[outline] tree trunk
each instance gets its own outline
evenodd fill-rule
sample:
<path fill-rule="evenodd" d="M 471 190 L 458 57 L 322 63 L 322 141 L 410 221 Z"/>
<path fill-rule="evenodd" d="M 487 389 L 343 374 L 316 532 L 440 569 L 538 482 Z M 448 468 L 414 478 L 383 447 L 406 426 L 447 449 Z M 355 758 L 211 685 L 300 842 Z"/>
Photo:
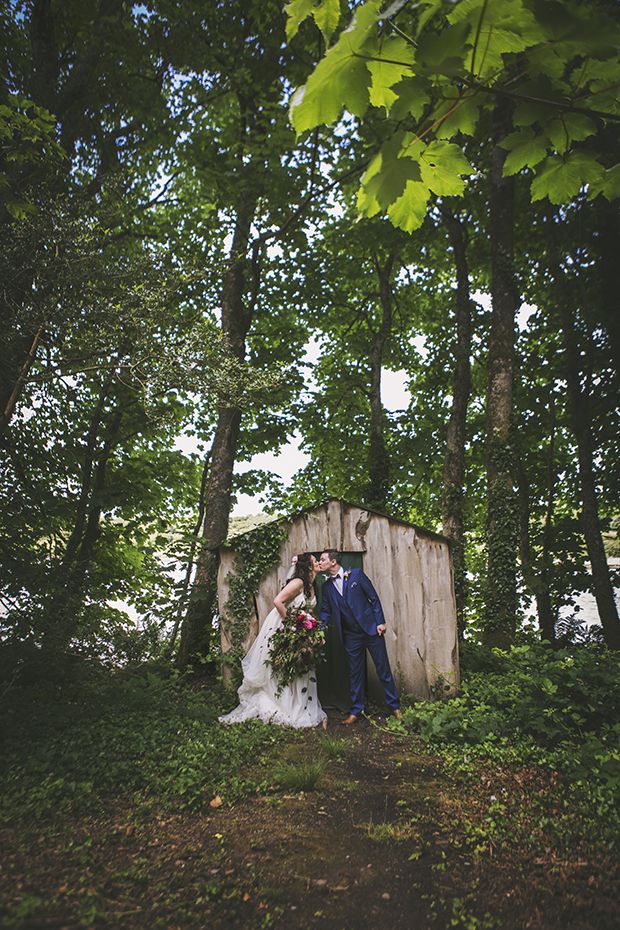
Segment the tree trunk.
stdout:
<path fill-rule="evenodd" d="M 166 651 L 168 658 L 172 656 L 175 643 L 185 607 L 187 594 L 188 594 L 191 580 L 199 535 L 203 526 L 205 508 L 206 486 L 210 465 L 210 451 L 204 461 L 198 503 L 198 519 L 193 531 L 193 537 L 187 562 L 173 629 Z"/>
<path fill-rule="evenodd" d="M 591 565 L 592 577 L 598 611 L 607 645 L 612 649 L 620 649 L 620 620 L 614 597 L 598 514 L 598 504 L 593 467 L 593 441 L 590 420 L 591 405 L 587 378 L 583 389 L 581 384 L 582 364 L 576 319 L 571 302 L 571 291 L 567 286 L 561 266 L 554 231 L 556 220 L 549 209 L 546 224 L 550 266 L 554 281 L 562 329 L 566 365 L 565 374 L 570 400 L 573 425 L 578 451 L 579 476 L 582 499 L 582 509 L 580 520 Z M 586 350 L 587 354 L 591 351 L 590 338 Z"/>
<path fill-rule="evenodd" d="M 42 645 L 58 652 L 64 650 L 76 631 L 84 600 L 84 584 L 100 533 L 100 523 L 107 468 L 110 456 L 117 443 L 124 409 L 119 403 L 114 411 L 103 447 L 97 453 L 96 442 L 102 420 L 102 410 L 109 387 L 109 383 L 103 386 L 89 433 L 83 468 L 81 491 L 74 526 L 62 561 L 57 589 L 49 610 L 49 625 Z"/>
<path fill-rule="evenodd" d="M 370 389 L 369 393 L 370 415 L 370 430 L 369 443 L 367 501 L 370 506 L 382 509 L 386 508 L 389 483 L 389 457 L 385 445 L 383 429 L 383 411 L 381 397 L 381 378 L 383 350 L 392 328 L 392 293 L 390 280 L 395 254 L 389 256 L 383 269 L 379 264 L 376 253 L 373 257 L 378 278 L 381 309 L 381 321 L 378 328 L 374 333 L 369 357 L 370 367 Z"/>
<path fill-rule="evenodd" d="M 597 267 L 596 286 L 598 293 L 597 305 L 600 309 L 600 318 L 608 337 L 607 344 L 610 358 L 613 362 L 616 390 L 620 391 L 620 263 L 618 259 L 618 244 L 620 240 L 620 214 L 616 200 L 611 203 L 599 195 L 592 203 L 587 205 L 587 209 L 594 212 L 594 229 L 598 231 L 598 236 L 600 251 L 600 262 Z"/>
<path fill-rule="evenodd" d="M 452 550 L 458 630 L 461 636 L 464 629 L 464 612 L 467 596 L 467 588 L 465 554 L 465 535 L 463 513 L 463 489 L 465 474 L 465 451 L 467 416 L 471 387 L 471 316 L 468 268 L 462 222 L 445 206 L 441 206 L 440 210 L 447 228 L 454 255 L 457 281 L 456 304 L 456 347 L 452 386 L 452 404 L 446 434 L 446 447 L 444 465 L 442 505 L 442 533 L 454 543 Z"/>
<path fill-rule="evenodd" d="M 550 400 L 551 422 L 547 475 L 547 503 L 543 533 L 543 537 L 539 581 L 540 590 L 536 595 L 537 609 L 541 639 L 549 641 L 553 645 L 556 641 L 555 626 L 558 616 L 558 609 L 553 609 L 549 585 L 550 580 L 551 558 L 550 550 L 557 478 L 554 460 L 556 420 L 556 412 L 555 401 L 552 392 Z"/>
<path fill-rule="evenodd" d="M 4 432 L 8 426 L 14 413 L 17 402 L 27 381 L 28 375 L 36 357 L 38 348 L 44 328 L 44 323 L 41 323 L 32 341 L 28 353 L 13 387 L 7 399 L 2 413 L 0 417 L 0 433 Z"/>
<path fill-rule="evenodd" d="M 490 340 L 486 414 L 487 444 L 487 577 L 484 628 L 484 640 L 487 645 L 506 648 L 514 641 L 516 606 L 516 568 L 519 528 L 518 509 L 514 486 L 515 457 L 511 433 L 511 420 L 513 401 L 515 318 L 518 302 L 513 271 L 514 207 L 514 179 L 501 176 L 507 152 L 499 144 L 511 131 L 511 103 L 502 99 L 495 106 L 493 117 L 493 143 L 490 204 L 491 232 L 492 319 Z"/>
<path fill-rule="evenodd" d="M 556 640 L 555 633 L 555 617 L 553 612 L 549 587 L 549 545 L 553 502 L 550 495 L 544 528 L 540 570 L 537 575 L 532 564 L 530 536 L 530 503 L 529 486 L 521 458 L 518 459 L 518 488 L 520 507 L 519 553 L 524 580 L 527 584 L 531 583 L 534 588 L 541 638 L 554 645 Z M 553 450 L 553 436 L 550 449 Z M 550 456 L 552 460 L 552 450 Z"/>
<path fill-rule="evenodd" d="M 218 407 L 218 420 L 211 451 L 211 469 L 205 508 L 205 518 L 201 534 L 203 546 L 199 557 L 189 605 L 182 625 L 177 662 L 178 667 L 186 667 L 194 656 L 208 656 L 210 648 L 219 563 L 218 547 L 225 541 L 228 531 L 234 466 L 241 419 L 241 410 L 223 400 Z M 245 340 L 252 319 L 253 304 L 246 308 L 245 303 L 247 252 L 251 225 L 257 205 L 257 194 L 249 187 L 240 193 L 233 243 L 221 294 L 222 330 L 236 359 L 243 360 L 245 355 Z"/>

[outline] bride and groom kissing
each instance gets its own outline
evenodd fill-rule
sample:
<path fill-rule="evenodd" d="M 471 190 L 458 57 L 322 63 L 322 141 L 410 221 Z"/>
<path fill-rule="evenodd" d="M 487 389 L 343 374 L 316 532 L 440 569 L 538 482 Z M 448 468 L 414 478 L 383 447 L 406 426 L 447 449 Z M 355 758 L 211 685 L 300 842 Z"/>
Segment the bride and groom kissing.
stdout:
<path fill-rule="evenodd" d="M 320 618 L 322 628 L 332 621 L 335 625 L 346 653 L 349 666 L 351 702 L 349 715 L 341 722 L 348 727 L 357 723 L 365 708 L 365 658 L 367 649 L 373 660 L 389 708 L 396 717 L 401 717 L 400 701 L 389 663 L 384 635 L 387 627 L 380 600 L 368 576 L 360 569 L 342 569 L 342 553 L 330 548 L 323 551 L 318 562 L 313 553 L 302 553 L 293 559 L 293 565 L 285 584 L 274 600 L 274 608 L 265 620 L 255 641 L 242 662 L 243 681 L 238 693 L 240 703 L 231 713 L 220 718 L 221 722 L 232 723 L 254 718 L 295 728 L 327 725 L 327 717 L 320 704 L 315 676 L 312 670 L 293 681 L 289 687 L 281 690 L 276 676 L 268 663 L 270 638 L 286 616 L 287 607 L 301 607 L 304 603 L 317 604 L 314 583 L 318 572 L 327 573 L 327 580 L 323 583 Z"/>

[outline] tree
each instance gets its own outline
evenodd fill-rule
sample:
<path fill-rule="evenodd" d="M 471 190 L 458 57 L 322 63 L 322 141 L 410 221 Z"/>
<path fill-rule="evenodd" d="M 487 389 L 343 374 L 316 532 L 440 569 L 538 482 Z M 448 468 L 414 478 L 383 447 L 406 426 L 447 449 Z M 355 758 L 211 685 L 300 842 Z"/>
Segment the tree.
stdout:
<path fill-rule="evenodd" d="M 454 213 L 450 202 L 439 205 L 439 211 L 447 229 L 453 252 L 456 278 L 456 344 L 452 388 L 452 403 L 446 431 L 446 445 L 443 480 L 442 511 L 442 534 L 452 540 L 456 606 L 460 633 L 463 629 L 463 618 L 467 594 L 465 551 L 465 525 L 463 509 L 463 494 L 465 478 L 465 449 L 467 430 L 467 418 L 471 389 L 471 371 L 470 367 L 472 322 L 468 264 L 466 251 L 467 243 L 467 220 Z"/>
<path fill-rule="evenodd" d="M 317 140 L 295 149 L 293 136 L 287 124 L 286 87 L 307 73 L 307 66 L 299 54 L 284 45 L 284 21 L 279 4 L 240 0 L 237 4 L 215 3 L 206 11 L 191 6 L 183 11 L 186 21 L 182 24 L 170 7 L 157 7 L 176 21 L 188 40 L 175 65 L 187 77 L 179 92 L 179 106 L 187 116 L 187 140 L 171 157 L 170 170 L 179 171 L 179 181 L 171 188 L 190 200 L 182 206 L 191 215 L 185 226 L 196 223 L 199 238 L 218 254 L 220 277 L 216 289 L 221 329 L 235 358 L 242 361 L 260 298 L 262 272 L 269 244 L 285 241 L 316 187 Z M 183 666 L 195 655 L 209 652 L 218 561 L 217 548 L 226 538 L 233 483 L 233 474 L 241 426 L 241 409 L 224 397 L 220 404 L 210 452 L 210 469 L 201 537 L 203 542 L 190 604 L 182 627 L 178 661 Z M 224 231 L 231 233 L 227 259 L 222 267 L 220 250 Z M 183 159 L 197 156 L 199 167 L 194 181 L 192 164 Z M 204 222 L 205 203 L 212 212 L 211 224 Z"/>
<path fill-rule="evenodd" d="M 554 203 L 566 202 L 586 184 L 591 186 L 590 195 L 616 196 L 620 188 L 620 164 L 605 168 L 596 154 L 578 144 L 598 132 L 592 116 L 603 121 L 620 121 L 619 64 L 617 57 L 620 29 L 613 9 L 563 0 L 551 6 L 544 0 L 516 0 L 509 5 L 502 0 L 478 0 L 455 3 L 447 14 L 442 0 L 431 0 L 420 8 L 397 2 L 381 13 L 382 0 L 373 0 L 358 7 L 348 28 L 344 30 L 292 101 L 291 117 L 298 133 L 338 119 L 344 106 L 360 120 L 371 107 L 387 113 L 394 130 L 367 169 L 358 198 L 359 209 L 368 216 L 385 209 L 393 222 L 409 231 L 422 223 L 430 196 L 462 195 L 465 185 L 463 177 L 473 173 L 458 137 L 475 135 L 485 108 L 495 108 L 499 99 L 512 103 L 514 133 L 507 133 L 502 143 L 509 153 L 502 170 L 507 177 L 528 168 L 535 174 L 531 187 L 532 200 L 548 197 Z M 315 10 L 303 0 L 294 0 L 288 6 L 288 37 L 295 35 L 301 23 L 312 14 L 328 43 L 340 17 L 339 0 L 326 0 Z"/>
<path fill-rule="evenodd" d="M 578 320 L 560 261 L 556 233 L 560 221 L 550 210 L 547 216 L 549 263 L 554 282 L 563 338 L 565 359 L 565 375 L 571 403 L 573 426 L 577 443 L 582 506 L 581 520 L 592 571 L 594 591 L 606 641 L 610 648 L 620 649 L 620 620 L 614 597 L 600 524 L 594 467 L 594 440 L 591 425 L 592 384 L 594 371 L 593 323 L 589 307 L 582 308 L 582 320 Z M 585 329 L 585 338 L 581 337 L 580 329 Z"/>
<path fill-rule="evenodd" d="M 488 561 L 487 634 L 508 643 L 514 634 L 516 595 L 517 508 L 513 487 L 515 463 L 510 436 L 514 355 L 514 319 L 519 300 L 514 282 L 512 198 L 513 176 L 527 169 L 535 175 L 529 192 L 533 201 L 547 197 L 554 203 L 567 202 L 587 184 L 590 196 L 617 196 L 620 165 L 604 165 L 600 156 L 579 144 L 598 132 L 593 117 L 608 123 L 620 119 L 619 70 L 616 51 L 620 35 L 614 11 L 588 4 L 501 3 L 490 0 L 454 4 L 448 13 L 439 1 L 412 9 L 398 2 L 381 14 L 379 0 L 357 8 L 353 19 L 294 98 L 290 112 L 298 133 L 337 119 L 345 106 L 356 118 L 382 122 L 384 142 L 365 173 L 358 196 L 358 209 L 370 217 L 385 209 L 394 224 L 411 231 L 422 223 L 430 198 L 464 193 L 464 177 L 473 172 L 463 148 L 463 137 L 485 132 L 484 111 L 492 106 L 491 226 L 493 308 L 487 398 Z M 340 19 L 338 4 L 326 2 L 316 9 L 298 0 L 288 5 L 290 36 L 311 14 L 328 42 Z"/>
<path fill-rule="evenodd" d="M 57 8 L 42 0 L 3 12 L 2 26 L 14 41 L 8 44 L 7 75 L 18 102 L 10 113 L 4 113 L 3 166 L 9 165 L 12 202 L 18 194 L 26 205 L 14 223 L 15 210 L 2 213 L 2 297 L 3 485 L 6 519 L 2 544 L 6 622 L 14 635 L 41 638 L 59 650 L 86 635 L 86 616 L 112 617 L 107 601 L 119 593 L 144 604 L 139 590 L 129 591 L 126 564 L 133 564 L 136 587 L 166 589 L 165 572 L 156 569 L 156 560 L 137 551 L 153 536 L 168 546 L 161 530 L 185 511 L 198 478 L 194 462 L 173 451 L 174 433 L 197 405 L 190 395 L 202 392 L 206 408 L 223 395 L 238 406 L 252 389 L 274 383 L 269 374 L 254 376 L 202 309 L 196 307 L 196 295 L 204 292 L 207 275 L 183 266 L 183 257 L 173 257 L 150 235 L 161 222 L 162 201 L 170 181 L 158 179 L 161 153 L 170 142 L 165 81 L 175 46 L 159 54 L 159 19 L 113 1 L 93 10 L 72 2 Z M 47 140 L 56 125 L 60 145 Z M 59 120 L 55 124 L 43 107 L 51 107 Z"/>

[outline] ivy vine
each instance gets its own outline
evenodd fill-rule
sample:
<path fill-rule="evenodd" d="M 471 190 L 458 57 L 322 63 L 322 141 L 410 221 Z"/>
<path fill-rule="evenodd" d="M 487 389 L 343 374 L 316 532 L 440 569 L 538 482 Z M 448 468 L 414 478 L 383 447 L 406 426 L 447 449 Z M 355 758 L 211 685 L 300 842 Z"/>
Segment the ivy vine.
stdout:
<path fill-rule="evenodd" d="M 234 572 L 229 573 L 230 585 L 229 597 L 225 605 L 227 617 L 221 621 L 232 645 L 224 657 L 227 664 L 238 667 L 244 655 L 243 644 L 248 634 L 250 622 L 254 606 L 254 596 L 258 589 L 260 581 L 280 559 L 280 544 L 288 537 L 288 523 L 273 522 L 261 525 L 234 538 L 234 546 L 240 555 L 234 560 Z"/>
<path fill-rule="evenodd" d="M 519 517 L 517 497 L 513 487 L 517 453 L 513 430 L 505 441 L 494 437 L 491 448 L 492 462 L 498 474 L 489 495 L 487 521 L 488 572 L 487 577 L 485 631 L 487 635 L 492 632 L 501 633 L 509 640 L 513 639 L 517 604 L 516 585 L 516 569 L 519 535 Z"/>

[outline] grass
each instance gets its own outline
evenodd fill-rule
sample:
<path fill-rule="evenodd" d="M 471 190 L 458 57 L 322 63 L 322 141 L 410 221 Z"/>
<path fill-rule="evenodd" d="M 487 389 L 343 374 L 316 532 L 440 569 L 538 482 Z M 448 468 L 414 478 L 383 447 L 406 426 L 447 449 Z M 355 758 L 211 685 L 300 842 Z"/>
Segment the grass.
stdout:
<path fill-rule="evenodd" d="M 315 790 L 320 779 L 328 767 L 328 760 L 321 758 L 311 761 L 304 761 L 297 763 L 282 763 L 273 770 L 273 780 L 283 789 L 296 793 Z"/>
<path fill-rule="evenodd" d="M 327 734 L 321 738 L 321 751 L 328 758 L 333 759 L 342 760 L 354 744 L 354 740 L 349 737 L 338 738 Z"/>
<path fill-rule="evenodd" d="M 400 843 L 413 838 L 421 842 L 419 834 L 411 822 L 386 822 L 374 825 L 371 821 L 369 824 L 359 824 L 360 828 L 365 829 L 370 839 L 383 843 Z"/>

